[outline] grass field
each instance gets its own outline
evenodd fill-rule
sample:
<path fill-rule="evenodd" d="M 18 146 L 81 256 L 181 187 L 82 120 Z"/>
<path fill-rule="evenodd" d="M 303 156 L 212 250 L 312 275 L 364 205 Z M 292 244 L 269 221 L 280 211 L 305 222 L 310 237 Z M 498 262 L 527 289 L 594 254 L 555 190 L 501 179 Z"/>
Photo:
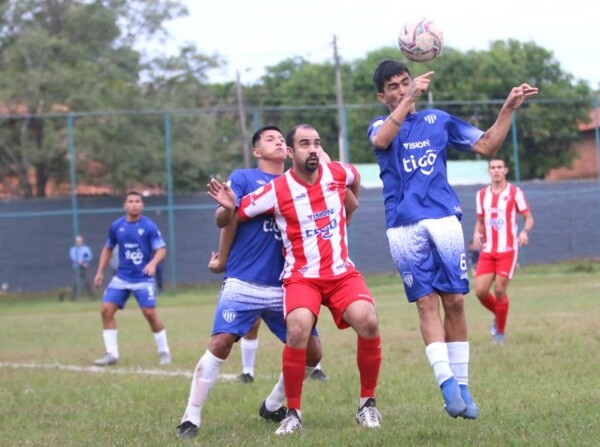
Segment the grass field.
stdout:
<path fill-rule="evenodd" d="M 471 345 L 470 388 L 481 412 L 477 421 L 449 418 L 443 410 L 440 395 L 419 334 L 415 306 L 407 304 L 397 275 L 368 277 L 368 282 L 378 304 L 384 356 L 377 397 L 383 417 L 382 430 L 361 430 L 354 421 L 358 397 L 358 380 L 355 362 L 355 336 L 351 330 L 337 331 L 326 308 L 319 324 L 324 352 L 323 369 L 332 379 L 328 382 L 306 382 L 303 403 L 304 431 L 281 439 L 273 434 L 276 426 L 259 419 L 257 408 L 271 388 L 280 370 L 281 344 L 265 329 L 261 331 L 254 384 L 245 384 L 224 380 L 217 382 L 203 410 L 203 425 L 195 441 L 178 441 L 174 433 L 186 405 L 192 371 L 208 340 L 218 287 L 170 291 L 160 297 L 160 314 L 166 325 L 174 364 L 159 368 L 154 340 L 134 301 L 117 315 L 121 356 L 118 366 L 102 370 L 88 367 L 103 353 L 98 301 L 59 302 L 56 296 L 0 296 L 0 446 L 167 446 L 184 445 L 225 446 L 600 446 L 600 263 L 577 263 L 527 267 L 518 271 L 510 287 L 511 305 L 506 346 L 492 345 L 489 331 L 491 316 L 470 293 L 466 300 Z M 220 372 L 237 375 L 241 370 L 238 346 Z"/>

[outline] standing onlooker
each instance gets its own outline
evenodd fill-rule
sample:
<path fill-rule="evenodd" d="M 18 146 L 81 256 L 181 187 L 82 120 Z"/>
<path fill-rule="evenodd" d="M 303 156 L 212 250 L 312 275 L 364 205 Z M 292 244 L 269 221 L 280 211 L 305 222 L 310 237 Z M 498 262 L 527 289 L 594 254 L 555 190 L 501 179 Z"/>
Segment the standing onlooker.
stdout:
<path fill-rule="evenodd" d="M 98 366 L 116 365 L 119 357 L 115 313 L 124 307 L 131 294 L 135 296 L 142 313 L 150 325 L 159 353 L 159 365 L 171 364 L 171 357 L 165 328 L 156 311 L 156 290 L 154 278 L 157 265 L 166 257 L 166 245 L 156 224 L 150 219 L 142 215 L 143 201 L 141 194 L 135 191 L 126 194 L 124 205 L 125 215 L 116 220 L 111 224 L 105 246 L 102 250 L 94 283 L 96 287 L 100 287 L 104 279 L 104 271 L 109 263 L 113 249 L 118 246 L 119 256 L 117 271 L 104 292 L 101 311 L 103 327 L 103 337 L 107 355 L 93 362 Z"/>
<path fill-rule="evenodd" d="M 441 110 L 432 109 L 416 111 L 416 102 L 427 89 L 434 73 L 431 71 L 412 79 L 406 64 L 392 60 L 383 60 L 373 73 L 373 81 L 377 89 L 377 99 L 389 109 L 389 115 L 376 117 L 368 127 L 368 135 L 380 168 L 384 195 L 387 235 L 392 256 L 403 282 L 408 301 L 416 303 L 422 337 L 426 346 L 426 354 L 442 393 L 445 410 L 450 416 L 474 419 L 478 416 L 478 410 L 468 391 L 469 346 L 466 316 L 464 310 L 464 296 L 469 290 L 469 284 L 463 232 L 459 219 L 462 213 L 458 196 L 448 182 L 446 162 L 448 148 L 491 156 L 497 152 L 510 129 L 513 113 L 528 97 L 537 94 L 538 89 L 525 84 L 513 88 L 504 103 L 494 124 L 485 132 Z M 443 322 L 440 313 L 440 299 L 444 313 Z"/>
<path fill-rule="evenodd" d="M 473 239 L 475 248 L 481 249 L 480 257 L 476 269 L 475 292 L 482 305 L 495 315 L 491 330 L 494 342 L 501 344 L 505 343 L 505 331 L 509 307 L 508 286 L 517 265 L 519 247 L 528 244 L 528 234 L 534 226 L 534 220 L 522 190 L 506 181 L 508 168 L 503 160 L 494 158 L 489 161 L 489 172 L 492 184 L 477 192 L 476 201 L 477 216 Z M 518 233 L 518 213 L 525 219 L 523 230 Z M 489 293 L 493 281 L 494 293 Z"/>
<path fill-rule="evenodd" d="M 94 300 L 94 293 L 93 288 L 89 274 L 90 263 L 92 259 L 92 252 L 89 246 L 85 245 L 83 236 L 79 235 L 75 237 L 75 244 L 70 249 L 70 258 L 72 267 L 74 274 L 74 283 L 71 294 L 71 299 L 72 301 L 76 300 L 82 287 L 84 287 L 90 300 Z"/>
<path fill-rule="evenodd" d="M 357 336 L 357 349 L 356 358 L 360 380 L 359 406 L 354 418 L 364 428 L 380 428 L 381 415 L 376 407 L 375 393 L 381 364 L 381 343 L 378 320 L 374 302 L 362 276 L 349 257 L 347 235 L 345 199 L 347 186 L 356 197 L 359 191 L 360 177 L 355 167 L 346 163 L 320 163 L 319 158 L 323 151 L 319 134 L 313 126 L 302 124 L 293 128 L 286 136 L 287 151 L 292 160 L 292 168 L 255 191 L 246 195 L 238 202 L 228 185 L 212 180 L 209 186 L 209 195 L 232 213 L 239 204 L 238 215 L 243 223 L 266 213 L 273 214 L 282 239 L 286 258 L 285 267 L 282 275 L 284 292 L 283 308 L 287 327 L 286 341 L 282 356 L 284 385 L 288 406 L 287 414 L 274 434 L 286 435 L 302 429 L 301 401 L 307 355 L 311 332 L 316 324 L 322 305 L 328 307 L 339 329 L 353 328 Z"/>

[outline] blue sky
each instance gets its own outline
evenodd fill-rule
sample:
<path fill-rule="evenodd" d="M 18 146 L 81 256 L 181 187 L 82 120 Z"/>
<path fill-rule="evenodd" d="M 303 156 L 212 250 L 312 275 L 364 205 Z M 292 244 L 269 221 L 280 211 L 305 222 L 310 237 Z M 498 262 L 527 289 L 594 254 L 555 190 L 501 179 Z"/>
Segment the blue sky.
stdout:
<path fill-rule="evenodd" d="M 229 63 L 226 69 L 212 73 L 215 80 L 234 80 L 238 70 L 244 82 L 251 82 L 262 75 L 264 67 L 275 64 L 289 57 L 300 56 L 315 62 L 331 61 L 333 53 L 332 40 L 336 34 L 340 56 L 344 61 L 363 57 L 370 51 L 386 46 L 395 45 L 398 31 L 405 21 L 425 16 L 434 20 L 443 28 L 447 45 L 462 51 L 487 49 L 491 41 L 512 38 L 525 42 L 533 42 L 553 52 L 563 70 L 590 83 L 592 88 L 600 88 L 600 18 L 590 10 L 593 3 L 588 0 L 572 0 L 559 7 L 551 7 L 549 3 L 526 0 L 509 0 L 489 2 L 478 0 L 436 0 L 410 3 L 390 0 L 369 1 L 307 0 L 292 2 L 277 0 L 261 0 L 231 2 L 183 0 L 190 12 L 190 17 L 174 21 L 168 24 L 172 45 L 193 41 L 203 54 L 219 54 Z"/>

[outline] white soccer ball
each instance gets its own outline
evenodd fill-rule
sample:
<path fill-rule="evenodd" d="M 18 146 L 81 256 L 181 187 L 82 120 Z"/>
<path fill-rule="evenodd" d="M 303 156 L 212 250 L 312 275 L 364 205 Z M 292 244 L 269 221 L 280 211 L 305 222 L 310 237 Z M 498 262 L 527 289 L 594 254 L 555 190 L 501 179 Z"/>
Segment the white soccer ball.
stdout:
<path fill-rule="evenodd" d="M 415 62 L 429 62 L 436 58 L 442 51 L 444 43 L 444 36 L 441 27 L 431 20 L 424 18 L 418 21 L 412 21 L 403 25 L 398 35 L 398 44 L 399 48 L 405 57 Z"/>

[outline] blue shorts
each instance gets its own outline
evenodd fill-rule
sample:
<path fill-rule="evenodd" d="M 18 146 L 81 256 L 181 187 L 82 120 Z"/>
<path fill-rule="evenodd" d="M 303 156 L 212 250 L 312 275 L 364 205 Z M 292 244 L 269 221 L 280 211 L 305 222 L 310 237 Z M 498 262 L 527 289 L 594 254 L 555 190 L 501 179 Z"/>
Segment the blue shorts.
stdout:
<path fill-rule="evenodd" d="M 156 290 L 154 278 L 138 283 L 127 282 L 114 275 L 104 293 L 102 301 L 112 303 L 123 309 L 130 295 L 133 294 L 137 301 L 140 308 L 156 308 Z"/>
<path fill-rule="evenodd" d="M 283 314 L 282 302 L 283 298 L 283 289 L 279 287 L 261 285 L 232 278 L 228 278 L 223 283 L 215 312 L 212 333 L 211 335 L 222 333 L 233 334 L 240 338 L 247 334 L 260 316 L 272 333 L 285 344 L 286 338 L 286 326 Z M 319 335 L 314 328 L 312 335 Z"/>
<path fill-rule="evenodd" d="M 458 293 L 465 294 L 469 292 L 469 283 L 463 232 L 459 221 L 454 215 L 442 218 L 422 220 L 414 224 L 387 229 L 387 235 L 392 257 L 398 271 L 402 278 L 406 294 L 409 302 L 414 302 L 420 298 L 435 292 Z"/>

